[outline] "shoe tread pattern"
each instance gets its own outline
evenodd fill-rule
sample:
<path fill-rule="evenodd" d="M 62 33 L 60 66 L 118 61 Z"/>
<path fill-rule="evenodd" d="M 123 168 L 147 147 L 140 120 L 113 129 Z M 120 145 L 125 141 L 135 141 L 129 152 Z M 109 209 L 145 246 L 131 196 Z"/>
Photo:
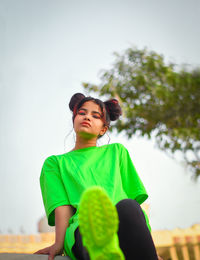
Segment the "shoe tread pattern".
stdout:
<path fill-rule="evenodd" d="M 119 221 L 118 216 L 117 210 L 108 196 L 104 189 L 99 186 L 92 186 L 85 191 L 81 198 L 79 209 L 79 224 L 80 232 L 82 235 L 83 244 L 87 247 L 89 252 L 91 255 L 96 255 L 95 260 L 123 260 L 124 258 L 120 248 L 119 247 L 118 236 L 117 234 Z M 94 254 L 94 250 L 96 253 Z"/>

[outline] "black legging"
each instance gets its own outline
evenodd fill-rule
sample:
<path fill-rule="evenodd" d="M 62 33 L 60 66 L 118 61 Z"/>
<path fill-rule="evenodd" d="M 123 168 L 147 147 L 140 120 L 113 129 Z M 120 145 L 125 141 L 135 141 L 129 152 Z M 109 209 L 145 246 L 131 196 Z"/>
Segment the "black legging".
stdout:
<path fill-rule="evenodd" d="M 118 231 L 119 243 L 120 247 L 124 254 L 126 260 L 158 260 L 157 256 L 155 246 L 148 228 L 146 224 L 145 216 L 139 204 L 135 200 L 131 199 L 123 199 L 116 204 L 117 209 L 119 218 L 119 227 Z M 78 260 L 90 260 L 90 258 L 87 249 L 83 246 L 82 241 L 81 235 L 78 227 L 75 231 L 75 243 L 72 248 L 73 253 Z"/>

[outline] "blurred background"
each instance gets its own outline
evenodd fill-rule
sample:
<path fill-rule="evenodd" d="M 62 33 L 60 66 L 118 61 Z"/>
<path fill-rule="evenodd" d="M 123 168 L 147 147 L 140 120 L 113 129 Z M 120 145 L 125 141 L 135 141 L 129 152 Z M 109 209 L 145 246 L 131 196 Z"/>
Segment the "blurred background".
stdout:
<path fill-rule="evenodd" d="M 199 68 L 200 64 L 200 4 L 198 0 L 187 1 L 183 0 L 168 1 L 152 0 L 97 1 L 39 0 L 0 0 L 0 47 L 1 127 L 0 131 L 1 145 L 0 234 L 38 234 L 38 223 L 45 215 L 40 188 L 39 177 L 44 160 L 49 156 L 61 154 L 71 150 L 74 146 L 75 137 L 72 124 L 72 115 L 68 107 L 71 96 L 78 91 L 106 100 L 106 96 L 101 96 L 100 88 L 104 83 L 101 77 L 103 70 L 109 70 L 115 67 L 115 52 L 123 56 L 126 49 L 135 49 L 138 53 L 146 48 L 150 51 L 154 51 L 163 58 L 163 64 L 175 63 L 174 72 L 184 67 L 189 71 Z M 200 222 L 200 178 L 192 178 L 196 175 L 191 168 L 187 168 L 180 155 L 173 158 L 157 147 L 155 136 L 138 135 L 133 133 L 129 139 L 125 130 L 118 133 L 117 128 L 101 139 L 97 145 L 103 145 L 109 143 L 120 142 L 129 150 L 133 162 L 147 190 L 149 197 L 147 202 L 152 230 L 161 230 L 186 229 Z M 84 82 L 99 86 L 99 91 L 92 93 Z M 116 88 L 116 93 L 106 89 L 107 96 L 120 96 L 120 91 Z M 200 90 L 196 88 L 197 96 Z M 198 136 L 198 124 L 196 130 Z"/>

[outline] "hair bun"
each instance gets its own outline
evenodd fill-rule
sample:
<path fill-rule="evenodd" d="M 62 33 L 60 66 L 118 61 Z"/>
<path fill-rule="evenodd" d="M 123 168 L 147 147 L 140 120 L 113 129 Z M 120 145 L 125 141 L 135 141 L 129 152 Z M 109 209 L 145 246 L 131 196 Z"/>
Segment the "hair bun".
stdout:
<path fill-rule="evenodd" d="M 71 98 L 71 99 L 69 103 L 69 107 L 72 112 L 73 112 L 74 109 L 77 104 L 81 102 L 80 101 L 84 98 L 85 98 L 85 95 L 81 93 L 78 93 L 74 94 Z"/>
<path fill-rule="evenodd" d="M 104 103 L 106 107 L 106 109 L 110 117 L 110 120 L 113 121 L 117 120 L 118 119 L 121 114 L 122 116 L 122 111 L 118 101 L 117 99 L 111 99 L 104 102 Z"/>

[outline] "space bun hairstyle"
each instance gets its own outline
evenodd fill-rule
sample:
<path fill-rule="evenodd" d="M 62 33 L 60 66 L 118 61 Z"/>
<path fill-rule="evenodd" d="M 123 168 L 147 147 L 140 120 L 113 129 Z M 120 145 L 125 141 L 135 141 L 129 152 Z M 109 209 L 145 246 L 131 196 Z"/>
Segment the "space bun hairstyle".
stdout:
<path fill-rule="evenodd" d="M 101 111 L 102 113 L 102 117 L 104 122 L 104 126 L 108 126 L 109 129 L 110 125 L 110 121 L 114 121 L 118 119 L 122 113 L 121 107 L 120 106 L 118 100 L 114 98 L 112 99 L 110 99 L 104 102 L 99 99 L 91 97 L 91 96 L 86 97 L 84 94 L 80 93 L 77 93 L 72 96 L 70 101 L 69 103 L 69 107 L 70 109 L 73 113 L 72 120 L 74 124 L 75 115 L 76 116 L 79 109 L 84 103 L 88 101 L 92 101 L 100 106 Z"/>

